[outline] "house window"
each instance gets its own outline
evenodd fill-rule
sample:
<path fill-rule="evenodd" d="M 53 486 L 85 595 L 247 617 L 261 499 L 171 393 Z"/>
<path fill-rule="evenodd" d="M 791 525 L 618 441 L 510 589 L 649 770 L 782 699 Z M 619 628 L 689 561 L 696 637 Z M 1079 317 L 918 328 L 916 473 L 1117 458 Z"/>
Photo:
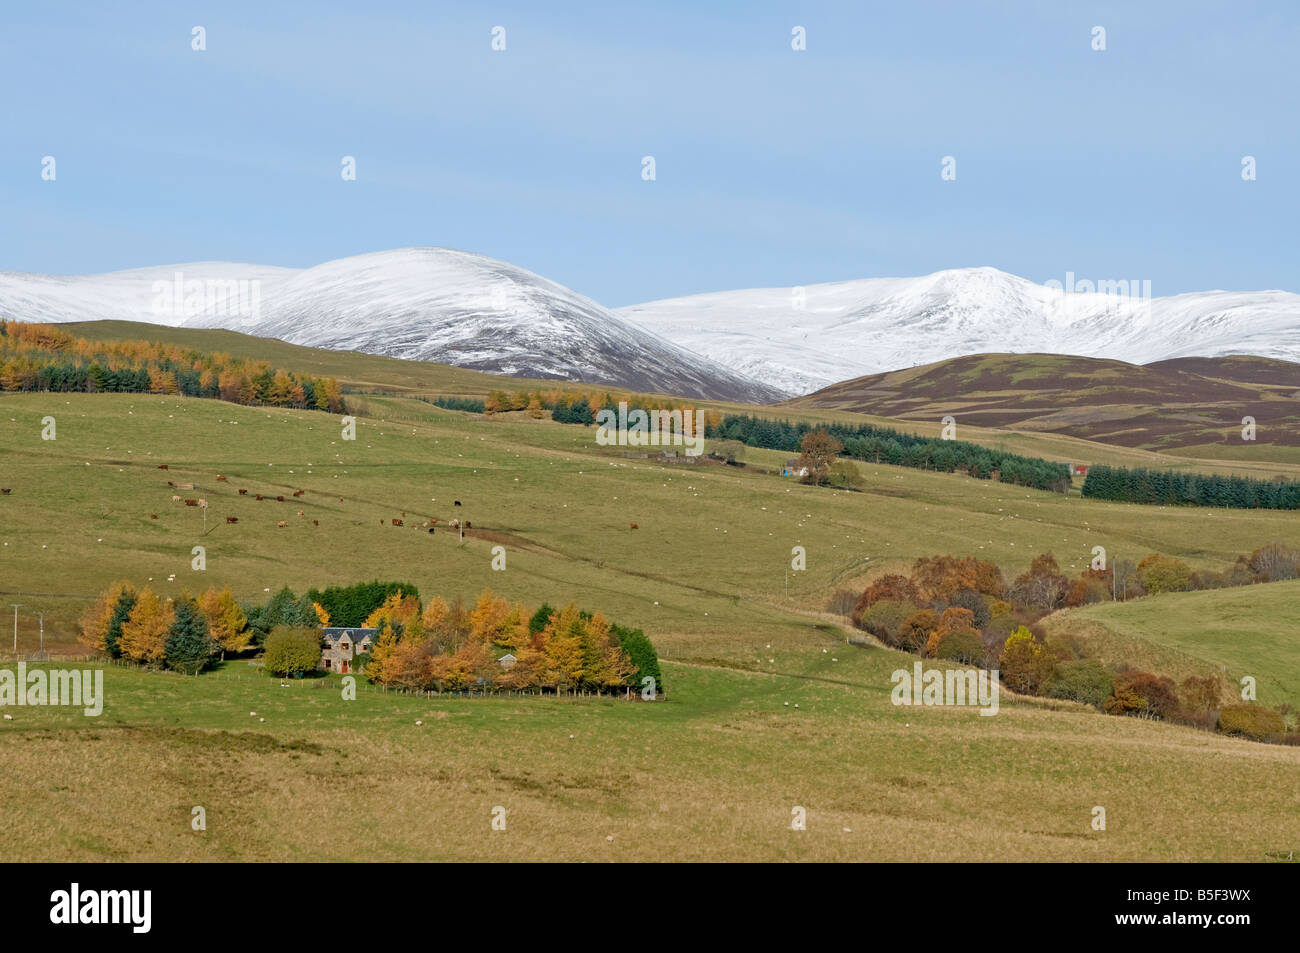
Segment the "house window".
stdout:
<path fill-rule="evenodd" d="M 350 649 L 350 644 L 346 642 L 341 642 L 339 646 L 340 651 L 346 652 Z"/>
<path fill-rule="evenodd" d="M 331 660 L 327 657 L 324 661 L 324 669 L 331 669 Z"/>

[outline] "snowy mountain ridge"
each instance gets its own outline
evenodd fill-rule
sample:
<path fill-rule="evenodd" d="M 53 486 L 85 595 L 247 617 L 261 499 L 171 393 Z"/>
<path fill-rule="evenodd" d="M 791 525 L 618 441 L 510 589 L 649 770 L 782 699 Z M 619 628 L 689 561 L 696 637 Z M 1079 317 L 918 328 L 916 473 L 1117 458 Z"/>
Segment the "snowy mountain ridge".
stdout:
<path fill-rule="evenodd" d="M 790 288 L 751 289 L 674 298 L 617 309 L 617 314 L 700 354 L 794 394 L 807 393 L 839 381 L 976 353 L 1052 353 L 1117 359 L 1138 364 L 1176 357 L 1248 354 L 1300 362 L 1300 295 L 1283 291 L 1187 293 L 1164 298 L 1147 296 L 1145 282 L 1122 282 L 1116 290 L 1096 281 L 1081 291 L 1038 284 L 990 267 L 942 271 L 921 277 L 867 279 Z"/>
<path fill-rule="evenodd" d="M 499 374 L 599 383 L 690 397 L 769 402 L 856 377 L 977 353 L 1055 353 L 1144 363 L 1177 357 L 1249 354 L 1300 362 L 1300 295 L 1284 291 L 1214 291 L 1151 298 L 1146 282 L 1067 282 L 1040 284 L 988 267 L 946 270 L 914 278 L 873 278 L 822 284 L 715 292 L 611 309 L 528 270 L 480 255 L 443 248 L 415 247 L 357 255 L 302 269 L 219 262 L 150 267 L 85 277 L 0 272 L 0 316 L 36 322 L 114 319 L 193 327 L 221 327 L 304 345 L 442 362 Z"/>

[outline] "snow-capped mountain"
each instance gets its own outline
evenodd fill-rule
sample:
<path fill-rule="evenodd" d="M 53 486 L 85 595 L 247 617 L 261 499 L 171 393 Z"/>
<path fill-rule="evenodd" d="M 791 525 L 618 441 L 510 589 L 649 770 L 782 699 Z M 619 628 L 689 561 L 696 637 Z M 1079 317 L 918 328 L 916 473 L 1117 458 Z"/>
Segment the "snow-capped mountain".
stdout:
<path fill-rule="evenodd" d="M 187 326 L 225 327 L 305 345 L 448 363 L 468 368 L 516 376 L 596 382 L 684 396 L 766 401 L 781 396 L 773 389 L 739 375 L 628 322 L 586 297 L 519 267 L 480 255 L 440 248 L 407 248 L 343 258 L 310 268 L 263 288 L 260 320 L 205 315 L 187 320 Z"/>
<path fill-rule="evenodd" d="M 868 279 L 791 288 L 767 288 L 694 295 L 621 308 L 615 313 L 687 348 L 794 395 L 806 393 L 846 379 L 982 352 L 1050 353 L 1113 358 L 1136 364 L 1177 357 L 1246 354 L 1300 361 L 1300 295 L 1281 291 L 1239 292 L 1213 291 L 1153 299 L 1137 281 L 1120 286 L 1048 287 L 988 267 L 944 271 L 916 278 Z"/>
<path fill-rule="evenodd" d="M 296 273 L 296 269 L 226 262 L 201 262 L 141 268 L 95 275 L 69 276 L 0 271 L 0 316 L 36 323 L 100 320 L 127 320 L 177 326 L 206 307 L 206 290 L 209 285 L 247 282 L 251 291 L 253 281 L 260 282 L 262 287 Z M 178 279 L 183 289 L 188 282 L 199 282 L 203 290 L 187 315 L 183 294 L 179 302 L 174 292 Z M 160 283 L 169 290 L 161 295 L 155 288 Z"/>
<path fill-rule="evenodd" d="M 164 266 L 88 276 L 58 276 L 0 272 L 0 316 L 40 322 L 116 319 L 198 327 L 222 327 L 305 345 L 435 361 L 506 375 L 584 381 L 692 397 L 770 402 L 854 378 L 976 353 L 1053 353 L 1145 363 L 1179 357 L 1248 354 L 1300 362 L 1300 295 L 1281 291 L 1193 293 L 1155 299 L 1135 281 L 1118 288 L 1091 286 L 1048 287 L 988 267 L 941 271 L 921 277 L 867 279 L 789 288 L 753 289 L 703 294 L 611 309 L 527 270 L 482 255 L 423 246 L 364 254 L 301 269 L 217 262 Z"/>
<path fill-rule="evenodd" d="M 588 298 L 521 268 L 483 256 L 441 248 L 406 248 L 339 259 L 307 269 L 268 268 L 230 263 L 187 264 L 79 277 L 0 273 L 0 315 L 31 321 L 54 322 L 113 318 L 192 327 L 220 327 L 303 345 L 441 362 L 499 374 L 597 383 L 689 397 L 766 402 L 785 396 L 779 390 L 736 373 L 630 323 Z"/>

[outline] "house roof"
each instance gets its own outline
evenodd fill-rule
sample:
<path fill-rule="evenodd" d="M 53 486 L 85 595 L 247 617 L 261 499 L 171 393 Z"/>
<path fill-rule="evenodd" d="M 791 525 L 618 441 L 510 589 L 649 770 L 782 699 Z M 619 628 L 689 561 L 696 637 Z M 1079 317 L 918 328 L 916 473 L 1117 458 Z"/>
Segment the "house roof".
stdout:
<path fill-rule="evenodd" d="M 361 627 L 357 628 L 335 627 L 324 627 L 321 635 L 332 642 L 338 642 L 344 637 L 350 637 L 355 642 L 360 642 L 367 638 L 374 638 L 377 634 L 379 629 Z"/>

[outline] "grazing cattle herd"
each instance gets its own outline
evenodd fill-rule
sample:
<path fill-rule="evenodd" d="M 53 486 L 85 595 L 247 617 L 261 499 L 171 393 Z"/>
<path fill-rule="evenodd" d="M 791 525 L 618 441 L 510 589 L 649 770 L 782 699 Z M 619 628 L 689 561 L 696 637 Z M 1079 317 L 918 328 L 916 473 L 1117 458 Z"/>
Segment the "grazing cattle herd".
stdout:
<path fill-rule="evenodd" d="M 208 500 L 201 498 L 185 498 L 173 493 L 170 500 L 174 503 L 183 502 L 186 507 L 208 507 Z M 426 528 L 429 534 L 434 534 L 439 520 L 432 517 L 417 524 L 413 524 L 414 528 Z M 462 532 L 472 528 L 472 523 L 468 520 L 451 519 L 447 525 Z M 391 517 L 387 522 L 395 527 L 404 527 L 407 516 L 407 511 L 401 511 L 401 517 Z M 271 497 L 256 493 L 252 495 L 256 501 L 264 501 L 270 499 L 280 502 L 285 502 L 285 496 L 281 495 Z M 197 483 L 176 483 L 168 479 L 167 484 L 171 488 L 196 489 Z M 225 516 L 225 524 L 239 524 L 239 518 L 235 516 Z M 303 497 L 308 492 L 304 489 L 297 489 L 291 494 L 295 498 Z M 217 474 L 216 478 L 218 482 L 230 483 L 228 477 L 223 474 Z M 246 488 L 237 488 L 238 496 L 247 496 L 251 492 Z M 281 520 L 276 523 L 277 528 L 287 528 L 290 522 L 286 520 Z M 0 488 L 0 493 L 7 496 L 12 492 L 11 488 Z M 157 468 L 163 470 L 169 470 L 169 464 L 160 464 Z M 320 523 L 319 519 L 312 518 L 312 526 L 319 527 Z M 303 518 L 306 514 L 304 510 L 297 510 L 296 515 Z M 158 513 L 150 513 L 150 519 L 159 519 Z M 455 499 L 454 506 L 461 507 L 463 502 Z M 631 529 L 637 529 L 637 523 L 631 523 Z M 385 519 L 379 519 L 380 525 L 385 525 Z M 338 502 L 344 502 L 343 498 L 339 497 Z"/>

